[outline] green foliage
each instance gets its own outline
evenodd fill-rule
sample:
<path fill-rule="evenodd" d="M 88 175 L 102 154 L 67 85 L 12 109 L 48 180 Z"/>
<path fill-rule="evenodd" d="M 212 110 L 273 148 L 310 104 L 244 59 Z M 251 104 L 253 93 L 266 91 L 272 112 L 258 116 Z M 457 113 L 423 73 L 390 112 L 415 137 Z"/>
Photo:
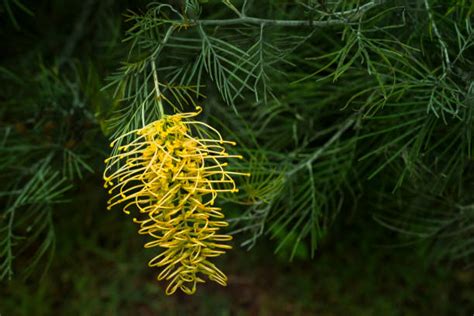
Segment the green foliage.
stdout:
<path fill-rule="evenodd" d="M 1 186 L 0 199 L 4 207 L 0 216 L 0 279 L 11 279 L 17 269 L 21 271 L 21 275 L 26 277 L 34 273 L 40 263 L 45 262 L 44 258 L 51 258 L 56 242 L 52 215 L 52 211 L 56 204 L 66 202 L 65 197 L 70 191 L 75 180 L 83 178 L 85 172 L 93 172 L 93 167 L 89 164 L 86 152 L 91 153 L 80 144 L 93 134 L 93 130 L 86 130 L 90 125 L 91 115 L 86 108 L 80 86 L 82 80 L 75 65 L 71 65 L 72 76 L 60 76 L 56 68 L 49 69 L 43 66 L 36 70 L 34 78 L 26 78 L 15 74 L 7 68 L 1 68 L 1 74 L 7 84 L 3 86 L 4 106 L 2 110 L 0 130 L 2 139 L 0 149 L 0 160 Z M 19 94 L 18 91 L 23 91 L 32 86 L 38 89 L 26 94 Z"/>
<path fill-rule="evenodd" d="M 88 172 L 100 172 L 105 140 L 101 134 L 111 137 L 127 134 L 167 113 L 193 110 L 198 104 L 205 109 L 201 120 L 211 120 L 229 138 L 240 144 L 232 150 L 246 158 L 230 167 L 239 171 L 252 173 L 252 178 L 239 180 L 240 193 L 224 199 L 233 208 L 232 229 L 241 245 L 251 250 L 264 235 L 274 240 L 276 251 L 292 259 L 315 257 L 316 251 L 337 222 L 358 216 L 400 233 L 403 242 L 420 243 L 428 258 L 469 262 L 474 252 L 473 223 L 474 36 L 473 21 L 474 5 L 468 0 L 278 1 L 185 1 L 123 3 L 121 10 L 127 9 L 123 27 L 118 21 L 117 7 L 110 1 L 85 5 L 71 37 L 63 35 L 64 47 L 35 46 L 32 54 L 11 52 L 7 63 L 0 68 L 2 87 L 0 170 L 2 179 L 0 198 L 6 206 L 0 215 L 1 276 L 8 279 L 12 274 L 16 250 L 25 247 L 37 255 L 31 257 L 34 264 L 54 245 L 53 210 L 61 212 L 62 202 Z M 3 8 L 20 7 L 19 1 L 3 1 Z M 125 36 L 121 44 L 118 40 L 123 28 Z M 15 11 L 9 18 L 15 24 Z M 91 25 L 84 25 L 90 15 Z M 33 234 L 24 230 L 32 226 Z M 19 68 L 11 65 L 20 60 Z M 3 30 L 2 37 L 11 38 Z"/>

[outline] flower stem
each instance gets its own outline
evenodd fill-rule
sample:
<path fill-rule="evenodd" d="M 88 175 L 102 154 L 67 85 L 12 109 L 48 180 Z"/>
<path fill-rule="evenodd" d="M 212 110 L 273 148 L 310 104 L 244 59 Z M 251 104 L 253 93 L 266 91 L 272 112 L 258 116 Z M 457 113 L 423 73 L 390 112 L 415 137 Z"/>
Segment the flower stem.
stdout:
<path fill-rule="evenodd" d="M 154 60 L 152 60 L 151 63 L 152 71 L 153 73 L 154 87 L 156 95 L 157 103 L 160 116 L 160 119 L 164 117 L 164 112 L 162 100 L 161 93 L 159 86 L 158 76 L 157 74 L 156 65 Z"/>

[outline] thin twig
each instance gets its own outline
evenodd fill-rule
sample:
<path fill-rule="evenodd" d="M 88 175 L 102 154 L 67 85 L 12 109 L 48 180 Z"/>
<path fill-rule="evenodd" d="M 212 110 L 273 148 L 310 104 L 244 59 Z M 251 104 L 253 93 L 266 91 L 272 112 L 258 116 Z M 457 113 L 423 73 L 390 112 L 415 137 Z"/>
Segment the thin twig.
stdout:
<path fill-rule="evenodd" d="M 160 43 L 150 56 L 150 59 L 155 59 L 161 51 L 166 45 L 169 39 L 176 28 L 176 26 L 175 25 L 171 25 L 168 29 Z"/>
<path fill-rule="evenodd" d="M 211 20 L 198 20 L 193 23 L 208 26 L 221 26 L 241 24 L 267 25 L 284 26 L 290 27 L 305 26 L 313 26 L 313 27 L 334 25 L 347 24 L 348 22 L 347 20 L 337 19 L 332 19 L 324 21 L 297 20 L 279 20 L 267 19 L 251 17 L 244 17 L 240 18 L 231 19 Z"/>
<path fill-rule="evenodd" d="M 241 24 L 269 25 L 293 27 L 303 26 L 318 27 L 333 25 L 347 25 L 350 21 L 342 17 L 353 15 L 359 15 L 369 10 L 386 2 L 386 0 L 374 0 L 359 7 L 349 10 L 331 13 L 335 16 L 340 17 L 339 19 L 331 19 L 323 21 L 299 20 L 282 20 L 268 19 L 252 17 L 242 16 L 238 18 L 230 19 L 202 20 L 197 20 L 193 21 L 193 24 L 197 24 L 210 26 L 214 25 L 219 26 Z"/>
<path fill-rule="evenodd" d="M 151 63 L 153 75 L 154 84 L 158 108 L 160 114 L 160 118 L 163 118 L 164 116 L 164 111 L 162 101 L 161 93 L 160 91 L 158 78 L 157 73 L 156 65 L 154 60 L 152 60 Z"/>
<path fill-rule="evenodd" d="M 448 69 L 450 69 L 451 65 L 446 43 L 444 41 L 438 29 L 432 13 L 431 10 L 428 0 L 424 0 L 425 7 L 427 11 L 430 22 L 436 37 L 437 37 L 440 47 L 441 45 L 441 50 L 443 58 L 443 68 L 445 75 Z"/>
<path fill-rule="evenodd" d="M 319 148 L 307 159 L 298 164 L 293 168 L 286 173 L 286 177 L 290 177 L 300 170 L 306 167 L 311 164 L 323 154 L 327 149 L 330 146 L 340 138 L 344 132 L 345 132 L 355 123 L 355 118 L 351 116 L 342 126 L 324 145 Z"/>
<path fill-rule="evenodd" d="M 150 58 L 153 75 L 154 86 L 155 90 L 158 107 L 160 118 L 164 117 L 164 111 L 162 99 L 162 95 L 159 86 L 158 76 L 156 66 L 155 60 L 158 55 L 166 44 L 174 30 L 176 29 L 173 25 L 168 28 L 168 29 L 163 39 L 160 44 L 153 53 L 152 53 Z"/>

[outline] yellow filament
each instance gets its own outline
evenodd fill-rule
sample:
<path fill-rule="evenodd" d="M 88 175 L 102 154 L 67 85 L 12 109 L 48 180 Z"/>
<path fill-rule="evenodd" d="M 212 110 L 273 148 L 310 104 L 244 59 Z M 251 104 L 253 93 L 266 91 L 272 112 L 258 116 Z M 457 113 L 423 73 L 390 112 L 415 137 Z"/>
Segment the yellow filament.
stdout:
<path fill-rule="evenodd" d="M 169 281 L 165 294 L 172 294 L 178 289 L 187 294 L 192 294 L 196 291 L 197 283 L 204 283 L 203 276 L 222 285 L 226 285 L 228 277 L 207 259 L 219 256 L 232 247 L 223 243 L 230 241 L 233 237 L 222 234 L 218 234 L 218 230 L 228 225 L 220 208 L 212 206 L 220 192 L 238 192 L 233 176 L 237 175 L 250 176 L 246 173 L 225 171 L 228 163 L 221 159 L 243 158 L 239 155 L 227 154 L 224 144 L 236 145 L 234 142 L 224 140 L 217 130 L 202 122 L 188 120 L 199 114 L 202 109 L 198 107 L 196 112 L 175 114 L 151 123 L 142 128 L 123 135 L 112 142 L 111 147 L 115 146 L 131 135 L 137 136 L 129 143 L 118 147 L 118 153 L 105 160 L 106 166 L 104 173 L 105 187 L 110 187 L 109 191 L 112 195 L 108 202 L 108 209 L 122 203 L 124 213 L 136 212 L 136 217 L 132 220 L 140 225 L 139 234 L 148 235 L 152 240 L 145 244 L 146 248 L 160 247 L 164 250 L 150 261 L 148 266 L 163 268 L 156 279 Z M 193 134 L 206 136 L 204 138 L 194 137 Z"/>

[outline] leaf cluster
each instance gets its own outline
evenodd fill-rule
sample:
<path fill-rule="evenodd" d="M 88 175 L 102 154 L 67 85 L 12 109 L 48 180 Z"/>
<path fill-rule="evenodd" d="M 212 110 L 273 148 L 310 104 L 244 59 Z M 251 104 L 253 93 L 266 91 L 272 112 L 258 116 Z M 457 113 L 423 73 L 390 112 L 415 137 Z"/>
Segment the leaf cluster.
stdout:
<path fill-rule="evenodd" d="M 129 19 L 133 22 L 126 40 L 132 42 L 129 59 L 140 58 L 138 72 L 145 74 L 126 90 L 123 109 L 153 113 L 153 100 L 133 99 L 135 93 L 153 83 L 149 63 L 156 63 L 163 91 L 171 85 L 194 88 L 179 105 L 186 107 L 202 101 L 202 92 L 210 96 L 205 102 L 207 113 L 241 144 L 239 149 L 248 159 L 234 168 L 252 173 L 253 177 L 241 183 L 242 194 L 227 199 L 242 206 L 245 211 L 234 219 L 236 232 L 245 232 L 243 246 L 253 246 L 259 237 L 267 233 L 278 240 L 277 250 L 290 246 L 292 257 L 301 244 L 307 245 L 312 255 L 338 214 L 359 212 L 357 201 L 362 197 L 379 200 L 382 195 L 387 199 L 384 207 L 375 206 L 369 213 L 385 212 L 392 201 L 410 203 L 394 193 L 427 188 L 428 196 L 461 201 L 469 192 L 465 175 L 472 162 L 472 118 L 473 68 L 472 7 L 465 1 L 349 1 L 285 3 L 244 1 L 201 4 L 187 1 L 183 8 L 166 4 L 151 4 L 146 14 L 131 13 Z M 127 130 L 140 124 L 136 115 L 127 113 L 119 124 Z M 122 74 L 135 74 L 131 64 L 120 70 Z M 128 82 L 118 75 L 115 86 Z M 216 9 L 223 5 L 229 8 L 228 12 Z M 222 103 L 233 108 L 229 112 Z M 426 198 L 426 207 L 432 207 Z"/>

